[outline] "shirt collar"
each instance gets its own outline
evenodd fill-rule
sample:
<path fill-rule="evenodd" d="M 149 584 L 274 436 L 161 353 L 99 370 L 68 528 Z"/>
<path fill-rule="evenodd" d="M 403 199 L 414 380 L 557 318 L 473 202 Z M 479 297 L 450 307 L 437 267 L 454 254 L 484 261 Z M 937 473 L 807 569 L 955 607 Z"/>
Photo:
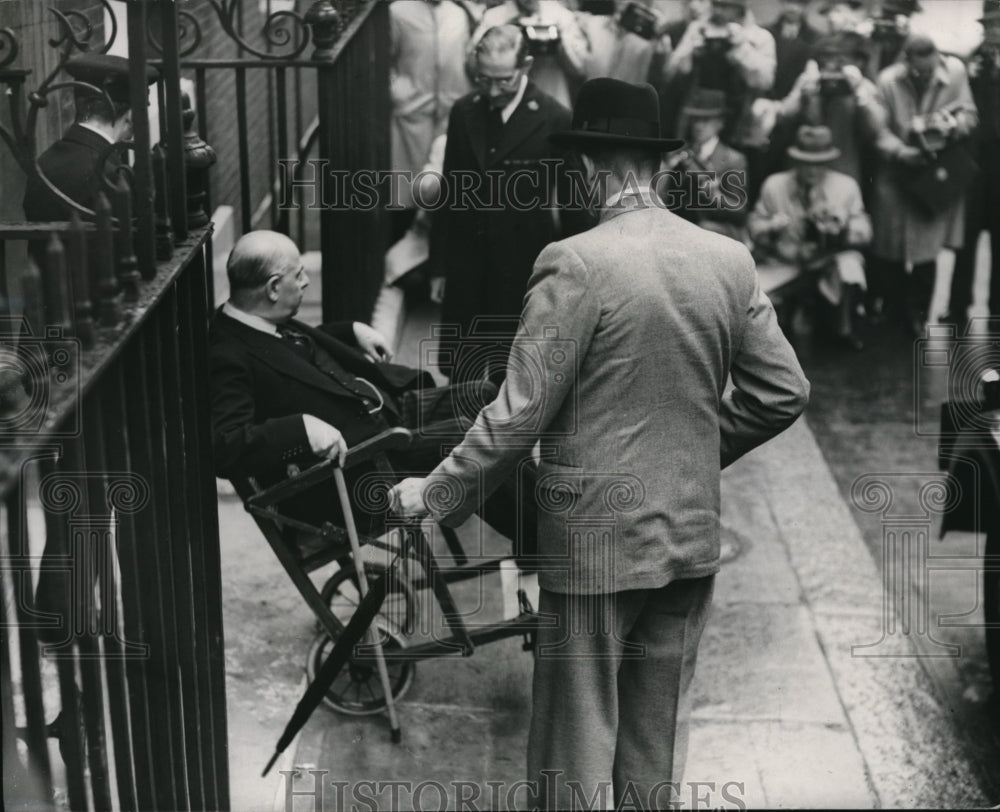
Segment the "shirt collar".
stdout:
<path fill-rule="evenodd" d="M 98 135 L 109 144 L 114 144 L 115 142 L 111 139 L 100 129 L 86 122 L 77 122 L 79 126 Z"/>
<path fill-rule="evenodd" d="M 940 56 L 939 61 L 934 73 L 934 81 L 938 84 L 944 85 L 948 84 L 950 77 L 948 67 L 946 62 L 944 56 Z"/>
<path fill-rule="evenodd" d="M 608 197 L 599 213 L 601 221 L 621 213 L 635 209 L 665 208 L 662 202 L 654 198 L 655 192 L 647 188 L 640 188 L 630 183 Z"/>
<path fill-rule="evenodd" d="M 281 337 L 275 324 L 261 317 L 254 314 L 247 313 L 238 308 L 229 301 L 223 303 L 222 310 L 223 313 L 246 326 L 259 331 L 277 337 Z"/>
<path fill-rule="evenodd" d="M 698 149 L 698 158 L 703 162 L 710 158 L 716 149 L 720 141 L 719 136 L 714 136 L 702 144 Z"/>
<path fill-rule="evenodd" d="M 502 121 L 506 124 L 512 115 L 514 111 L 523 99 L 528 83 L 528 78 L 526 74 L 522 74 L 519 90 L 513 99 L 502 109 L 501 113 Z"/>

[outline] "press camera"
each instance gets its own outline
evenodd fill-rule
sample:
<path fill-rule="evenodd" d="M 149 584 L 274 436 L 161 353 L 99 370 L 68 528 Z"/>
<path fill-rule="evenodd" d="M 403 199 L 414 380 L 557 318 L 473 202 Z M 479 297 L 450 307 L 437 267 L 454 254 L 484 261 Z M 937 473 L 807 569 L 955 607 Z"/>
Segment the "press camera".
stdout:
<path fill-rule="evenodd" d="M 732 46 L 732 34 L 730 30 L 726 28 L 707 28 L 702 31 L 703 48 L 705 53 L 715 55 L 719 55 L 724 54 L 729 51 Z"/>
<path fill-rule="evenodd" d="M 530 55 L 534 57 L 553 55 L 558 52 L 560 40 L 559 26 L 542 24 L 521 22 L 520 26 L 524 33 Z"/>
<path fill-rule="evenodd" d="M 820 74 L 819 86 L 820 94 L 825 97 L 835 97 L 848 96 L 852 94 L 852 89 L 850 83 L 844 73 L 840 69 L 835 71 L 822 71 Z"/>
<path fill-rule="evenodd" d="M 651 40 L 656 37 L 660 27 L 660 18 L 654 11 L 636 2 L 630 2 L 622 12 L 619 22 L 623 29 L 647 40 Z"/>

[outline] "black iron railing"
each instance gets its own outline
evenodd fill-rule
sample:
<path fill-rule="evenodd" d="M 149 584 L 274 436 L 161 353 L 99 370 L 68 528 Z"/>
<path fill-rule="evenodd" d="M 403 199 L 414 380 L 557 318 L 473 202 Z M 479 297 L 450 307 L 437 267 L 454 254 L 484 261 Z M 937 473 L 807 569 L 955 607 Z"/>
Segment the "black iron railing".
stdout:
<path fill-rule="evenodd" d="M 211 307 L 209 231 L 200 228 L 178 245 L 174 260 L 160 265 L 115 328 L 95 327 L 94 343 L 84 349 L 80 319 L 70 316 L 68 331 L 51 327 L 35 336 L 23 320 L 8 321 L 16 329 L 20 392 L 8 396 L 18 408 L 6 417 L 0 483 L 4 576 L 0 583 L 6 614 L 3 660 L 20 666 L 3 680 L 5 798 L 51 802 L 54 791 L 47 736 L 57 737 L 71 809 L 227 808 L 226 724 L 218 529 L 208 427 L 207 325 Z M 85 260 L 78 227 L 67 232 L 74 264 Z M 53 236 L 48 257 L 61 257 Z"/>

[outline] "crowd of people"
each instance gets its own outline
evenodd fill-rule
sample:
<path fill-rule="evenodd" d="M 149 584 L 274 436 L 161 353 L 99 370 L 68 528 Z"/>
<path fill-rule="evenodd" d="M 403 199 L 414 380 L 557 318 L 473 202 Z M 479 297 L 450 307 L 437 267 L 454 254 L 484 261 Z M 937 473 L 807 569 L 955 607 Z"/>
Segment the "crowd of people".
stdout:
<path fill-rule="evenodd" d="M 566 117 L 582 83 L 599 76 L 652 84 L 659 95 L 662 133 L 685 140 L 686 148 L 666 156 L 657 188 L 664 203 L 683 217 L 751 247 L 764 283 L 789 331 L 795 330 L 797 312 L 806 314 L 814 331 L 848 348 L 861 349 L 860 326 L 891 319 L 912 337 L 924 334 L 942 248 L 957 251 L 948 309 L 940 318 L 963 329 L 969 319 L 979 232 L 1000 233 L 1000 207 L 995 205 L 1000 117 L 1000 2 L 983 0 L 983 44 L 967 59 L 941 51 L 931 37 L 911 32 L 911 18 L 922 9 L 918 0 L 780 0 L 776 20 L 759 20 L 756 0 L 514 0 L 478 5 L 470 0 L 396 0 L 392 3 L 394 135 L 397 167 L 438 169 L 447 180 L 456 169 L 512 174 L 544 160 L 563 158 L 544 144 L 544 134 Z M 562 200 L 556 218 L 493 212 L 455 215 L 453 199 L 429 220 L 422 210 L 416 224 L 428 235 L 432 297 L 444 303 L 447 320 L 465 332 L 476 317 L 515 315 L 535 257 L 548 241 L 587 226 Z M 408 211 L 397 216 L 396 238 L 411 228 L 419 207 L 411 199 Z M 1000 272 L 991 273 L 990 312 L 1000 316 Z"/>

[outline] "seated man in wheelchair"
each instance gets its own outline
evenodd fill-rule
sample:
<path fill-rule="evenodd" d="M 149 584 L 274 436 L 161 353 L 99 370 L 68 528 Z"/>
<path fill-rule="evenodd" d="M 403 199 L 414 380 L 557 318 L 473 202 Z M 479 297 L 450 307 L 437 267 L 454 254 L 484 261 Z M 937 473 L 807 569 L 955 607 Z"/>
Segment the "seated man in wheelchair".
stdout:
<path fill-rule="evenodd" d="M 429 471 L 442 459 L 442 450 L 460 441 L 481 407 L 494 398 L 497 390 L 486 381 L 436 389 L 428 372 L 388 363 L 390 354 L 380 333 L 361 323 L 325 324 L 315 328 L 294 320 L 309 281 L 297 247 L 290 238 L 272 231 L 254 231 L 240 238 L 226 264 L 231 298 L 217 311 L 210 335 L 211 406 L 216 473 L 223 478 L 251 476 L 264 488 L 326 459 L 338 458 L 342 464 L 348 448 L 398 425 L 414 431 L 415 441 L 390 460 L 398 474 Z M 329 480 L 291 497 L 281 504 L 281 514 L 318 527 L 326 520 L 341 525 L 344 519 Z M 518 511 L 512 486 L 502 490 L 484 506 L 483 518 L 501 534 L 516 540 Z M 379 536 L 385 515 L 373 505 L 369 512 L 354 498 L 352 509 L 361 535 Z M 349 486 L 373 471 L 373 465 L 360 465 L 347 471 Z M 525 516 L 523 527 L 533 533 L 534 521 Z M 433 424 L 435 430 L 424 434 L 420 429 Z"/>
<path fill-rule="evenodd" d="M 828 168 L 840 155 L 828 127 L 807 125 L 799 128 L 795 143 L 788 150 L 794 168 L 772 175 L 766 180 L 748 225 L 754 245 L 762 287 L 775 302 L 783 328 L 788 332 L 797 305 L 805 293 L 818 292 L 817 303 L 823 306 L 823 324 L 836 342 L 849 349 L 860 350 L 863 346 L 855 331 L 858 310 L 866 285 L 864 259 L 860 251 L 872 238 L 871 222 L 865 210 L 859 185 L 852 177 Z"/>

